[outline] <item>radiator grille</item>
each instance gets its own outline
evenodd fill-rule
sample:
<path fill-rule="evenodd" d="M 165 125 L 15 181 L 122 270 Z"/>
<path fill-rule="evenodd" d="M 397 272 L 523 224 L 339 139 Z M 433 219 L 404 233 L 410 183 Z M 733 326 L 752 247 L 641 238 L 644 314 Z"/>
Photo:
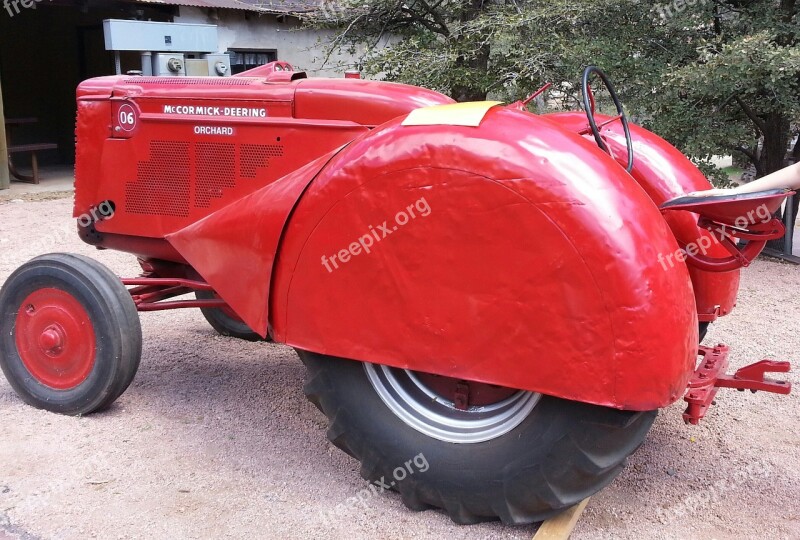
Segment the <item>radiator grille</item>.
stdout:
<path fill-rule="evenodd" d="M 190 142 L 152 140 L 150 146 L 150 160 L 138 162 L 136 181 L 126 183 L 126 209 L 127 213 L 187 217 L 189 210 L 190 176 L 189 157 Z"/>
<path fill-rule="evenodd" d="M 197 78 L 177 76 L 173 77 L 164 77 L 143 76 L 139 77 L 133 77 L 125 79 L 123 83 L 130 84 L 151 84 L 184 85 L 228 86 L 247 86 L 255 82 L 254 79 L 248 78 L 233 77 L 221 78 Z"/>
<path fill-rule="evenodd" d="M 188 217 L 193 200 L 194 209 L 210 208 L 213 201 L 222 198 L 226 189 L 236 188 L 236 178 L 257 179 L 260 171 L 268 167 L 271 159 L 283 156 L 283 145 L 266 145 L 244 144 L 238 147 L 233 143 L 199 142 L 195 143 L 178 141 L 152 140 L 150 144 L 150 159 L 137 162 L 137 180 L 125 184 L 125 208 L 127 213 L 136 214 Z"/>
<path fill-rule="evenodd" d="M 242 178 L 255 179 L 258 173 L 258 168 L 268 168 L 270 158 L 283 156 L 283 147 L 280 145 L 259 145 L 243 144 L 241 147 L 241 174 Z"/>
<path fill-rule="evenodd" d="M 235 166 L 235 145 L 219 143 L 197 143 L 195 149 L 195 166 L 196 174 L 195 197 L 195 208 L 209 208 L 212 199 L 222 197 L 224 188 L 231 188 L 235 186 L 236 171 Z"/>

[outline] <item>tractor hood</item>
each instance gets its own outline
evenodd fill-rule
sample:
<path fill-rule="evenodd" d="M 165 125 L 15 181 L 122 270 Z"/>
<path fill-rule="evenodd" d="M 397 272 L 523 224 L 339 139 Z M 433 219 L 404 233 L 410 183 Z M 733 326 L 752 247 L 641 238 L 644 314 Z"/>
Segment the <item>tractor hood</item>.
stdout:
<path fill-rule="evenodd" d="M 454 103 L 451 98 L 434 91 L 402 84 L 352 79 L 304 79 L 296 82 L 296 89 L 294 97 L 294 114 L 295 118 L 349 121 L 372 127 L 382 124 L 416 109 L 430 106 Z"/>
<path fill-rule="evenodd" d="M 202 116 L 207 113 L 196 113 L 191 110 L 206 110 L 199 106 L 213 101 L 218 103 L 249 102 L 253 105 L 266 106 L 268 117 L 292 117 L 298 119 L 331 122 L 348 122 L 369 127 L 375 127 L 421 107 L 454 103 L 451 98 L 434 91 L 402 84 L 354 79 L 304 79 L 273 81 L 259 77 L 233 77 L 227 78 L 116 76 L 88 79 L 78 87 L 77 95 L 79 100 L 107 99 L 111 97 L 145 102 L 154 101 L 161 103 L 179 102 L 188 115 Z M 141 105 L 145 112 L 162 112 L 158 110 L 148 110 L 146 105 Z"/>

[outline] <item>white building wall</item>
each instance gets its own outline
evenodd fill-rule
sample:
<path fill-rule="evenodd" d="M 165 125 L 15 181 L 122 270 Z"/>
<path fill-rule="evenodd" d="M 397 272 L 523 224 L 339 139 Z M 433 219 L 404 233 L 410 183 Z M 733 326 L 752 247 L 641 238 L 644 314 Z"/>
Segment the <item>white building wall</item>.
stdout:
<path fill-rule="evenodd" d="M 209 17 L 203 8 L 180 7 L 180 15 L 174 18 L 176 23 L 213 24 L 218 26 L 219 40 L 219 52 L 224 52 L 229 49 L 276 50 L 278 59 L 289 62 L 299 71 L 307 71 L 310 76 L 342 77 L 345 70 L 354 68 L 355 60 L 350 56 L 334 55 L 322 67 L 326 54 L 325 45 L 331 40 L 332 32 L 324 30 L 309 30 L 303 28 L 298 20 L 292 17 L 282 18 L 283 23 L 276 16 L 236 10 L 218 10 L 218 17 Z"/>

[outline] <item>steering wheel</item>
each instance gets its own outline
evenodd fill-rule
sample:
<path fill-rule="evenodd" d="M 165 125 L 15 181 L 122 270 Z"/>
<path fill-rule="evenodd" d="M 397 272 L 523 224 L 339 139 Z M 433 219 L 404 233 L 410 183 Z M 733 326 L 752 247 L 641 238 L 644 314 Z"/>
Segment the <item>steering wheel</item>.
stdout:
<path fill-rule="evenodd" d="M 584 72 L 582 81 L 583 101 L 584 107 L 588 120 L 590 128 L 599 147 L 610 155 L 612 154 L 606 143 L 601 136 L 600 129 L 611 123 L 619 120 L 622 124 L 626 140 L 628 159 L 626 170 L 630 173 L 633 169 L 634 161 L 633 142 L 626 113 L 613 85 L 603 71 L 595 66 L 588 66 Z M 614 117 L 598 125 L 595 119 L 595 101 L 590 83 L 592 75 L 597 75 L 602 81 L 609 93 L 617 109 L 617 116 Z"/>

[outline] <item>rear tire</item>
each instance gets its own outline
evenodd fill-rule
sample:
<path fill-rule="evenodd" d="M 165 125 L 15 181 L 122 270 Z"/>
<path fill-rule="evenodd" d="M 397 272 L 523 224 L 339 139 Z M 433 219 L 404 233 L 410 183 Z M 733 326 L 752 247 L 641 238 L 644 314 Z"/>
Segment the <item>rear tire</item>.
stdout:
<path fill-rule="evenodd" d="M 265 339 L 255 332 L 233 313 L 228 310 L 221 308 L 201 308 L 201 312 L 207 321 L 220 335 L 232 337 L 254 342 L 259 341 L 270 341 L 270 338 Z M 195 291 L 196 298 L 201 300 L 216 299 L 220 299 L 213 291 Z"/>
<path fill-rule="evenodd" d="M 710 324 L 709 322 L 700 322 L 699 325 L 699 343 L 702 343 L 706 336 L 709 328 Z"/>
<path fill-rule="evenodd" d="M 0 367 L 11 385 L 24 402 L 52 412 L 72 415 L 81 415 L 104 409 L 121 396 L 133 380 L 140 362 L 142 338 L 138 313 L 129 293 L 118 278 L 100 263 L 82 256 L 69 254 L 49 254 L 33 259 L 14 272 L 0 290 L 0 335 L 7 336 L 0 345 Z"/>
<path fill-rule="evenodd" d="M 462 427 L 473 425 L 479 432 L 486 422 L 446 422 L 426 426 L 413 414 L 424 400 L 415 403 L 409 416 L 386 393 L 386 387 L 397 396 L 410 395 L 397 384 L 382 388 L 374 374 L 395 372 L 399 381 L 407 372 L 301 351 L 297 352 L 309 370 L 305 394 L 329 419 L 328 438 L 337 446 L 360 461 L 362 477 L 380 486 L 389 486 L 400 493 L 404 504 L 411 509 L 442 508 L 456 523 L 469 524 L 498 518 L 507 524 L 528 524 L 546 519 L 592 495 L 610 483 L 623 468 L 627 457 L 641 445 L 658 411 L 639 412 L 622 411 L 523 392 L 506 399 L 501 403 L 519 402 L 519 408 L 504 410 L 498 418 L 517 418 L 510 424 L 501 419 L 489 430 L 478 433 Z M 461 420 L 473 412 L 486 411 L 486 407 L 471 407 L 466 411 L 452 411 Z M 441 404 L 454 404 L 435 396 L 429 401 L 441 410 Z M 537 398 L 532 408 L 527 401 L 532 395 Z M 417 461 L 427 463 L 425 470 L 417 466 Z M 441 414 L 431 414 L 431 418 L 442 418 Z M 443 440 L 467 440 L 460 443 Z"/>

